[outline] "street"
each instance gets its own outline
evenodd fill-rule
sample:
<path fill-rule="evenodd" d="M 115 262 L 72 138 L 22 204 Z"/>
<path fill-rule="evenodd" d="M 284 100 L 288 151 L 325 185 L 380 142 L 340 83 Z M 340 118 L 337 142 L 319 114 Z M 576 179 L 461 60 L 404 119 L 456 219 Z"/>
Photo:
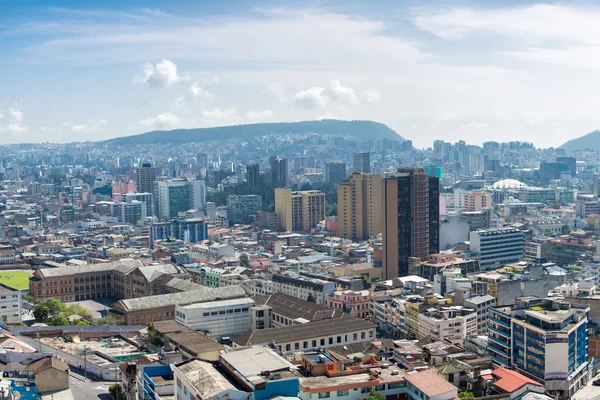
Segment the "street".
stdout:
<path fill-rule="evenodd" d="M 109 390 L 109 386 L 115 382 L 108 381 L 93 381 L 85 378 L 77 372 L 71 371 L 69 378 L 69 385 L 75 399 L 97 400 L 99 399 L 108 400 L 110 399 Z"/>

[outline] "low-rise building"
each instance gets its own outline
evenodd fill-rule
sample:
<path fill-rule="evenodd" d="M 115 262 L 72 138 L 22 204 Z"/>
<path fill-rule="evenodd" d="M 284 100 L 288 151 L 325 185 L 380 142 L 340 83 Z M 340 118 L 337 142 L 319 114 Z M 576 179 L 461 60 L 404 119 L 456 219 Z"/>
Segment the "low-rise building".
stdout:
<path fill-rule="evenodd" d="M 325 306 L 344 312 L 357 317 L 364 318 L 369 314 L 369 291 L 365 290 L 361 291 L 343 290 L 345 291 L 336 291 L 329 296 L 325 298 Z"/>
<path fill-rule="evenodd" d="M 213 337 L 220 337 L 237 335 L 251 331 L 251 323 L 250 308 L 256 305 L 253 299 L 247 298 L 237 299 L 223 300 L 193 304 L 177 305 L 175 309 L 175 319 L 182 324 L 197 331 L 201 331 Z"/>
<path fill-rule="evenodd" d="M 11 288 L 4 284 L 0 283 L 0 321 L 7 323 L 17 323 L 21 322 L 22 310 L 22 298 L 21 291 Z"/>

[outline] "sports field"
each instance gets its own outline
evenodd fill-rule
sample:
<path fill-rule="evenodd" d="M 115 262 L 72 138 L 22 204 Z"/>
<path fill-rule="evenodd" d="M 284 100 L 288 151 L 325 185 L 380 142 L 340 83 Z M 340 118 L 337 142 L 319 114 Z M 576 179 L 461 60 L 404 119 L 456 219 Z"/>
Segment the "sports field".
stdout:
<path fill-rule="evenodd" d="M 0 282 L 15 289 L 22 290 L 27 290 L 29 287 L 29 280 L 31 273 L 20 271 L 0 271 Z"/>

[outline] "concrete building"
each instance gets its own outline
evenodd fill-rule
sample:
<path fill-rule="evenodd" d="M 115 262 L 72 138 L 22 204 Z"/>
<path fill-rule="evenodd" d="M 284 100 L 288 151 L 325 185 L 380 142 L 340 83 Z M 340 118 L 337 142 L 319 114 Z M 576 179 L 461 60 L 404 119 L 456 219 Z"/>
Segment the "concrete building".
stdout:
<path fill-rule="evenodd" d="M 170 238 L 178 239 L 190 243 L 198 243 L 208 239 L 208 225 L 207 221 L 201 218 L 190 218 L 188 219 L 175 219 L 165 222 L 154 223 L 150 225 L 149 234 L 150 248 L 153 248 L 154 241 L 159 240 L 166 240 Z"/>
<path fill-rule="evenodd" d="M 153 193 L 157 175 L 157 168 L 153 166 L 149 163 L 143 163 L 141 167 L 136 167 L 136 187 L 138 193 Z"/>
<path fill-rule="evenodd" d="M 246 180 L 248 184 L 251 188 L 257 188 L 260 182 L 260 168 L 259 164 L 250 164 L 246 166 Z"/>
<path fill-rule="evenodd" d="M 4 284 L 0 283 L 0 321 L 7 323 L 15 323 L 17 324 L 21 322 L 22 310 L 22 298 L 21 291 L 9 287 Z"/>
<path fill-rule="evenodd" d="M 338 236 L 354 240 L 363 240 L 373 235 L 381 233 L 383 216 L 381 211 L 382 193 L 382 178 L 376 174 L 352 173 L 348 179 L 338 186 Z"/>
<path fill-rule="evenodd" d="M 258 212 L 262 210 L 262 197 L 259 195 L 229 195 L 227 198 L 227 215 L 231 224 L 250 224 Z"/>
<path fill-rule="evenodd" d="M 423 169 L 401 168 L 398 172 L 383 180 L 382 189 L 382 199 L 383 263 L 384 279 L 392 279 L 396 277 L 409 275 L 409 258 L 424 260 L 431 254 L 439 252 L 439 178 L 427 176 Z"/>
<path fill-rule="evenodd" d="M 344 312 L 357 317 L 364 318 L 369 314 L 370 306 L 369 308 L 370 299 L 368 290 L 360 291 L 345 290 L 343 291 L 336 291 L 330 296 L 325 298 L 325 306 Z"/>
<path fill-rule="evenodd" d="M 146 216 L 154 216 L 154 200 L 153 193 L 147 192 L 142 193 L 126 193 L 124 197 L 125 202 L 130 203 L 134 201 L 138 201 L 142 202 L 144 207 L 146 211 Z"/>
<path fill-rule="evenodd" d="M 278 223 L 278 229 L 292 232 L 297 231 L 309 231 L 317 226 L 319 222 L 325 219 L 326 213 L 326 206 L 325 195 L 323 192 L 314 190 L 293 192 L 290 188 L 275 188 L 275 211 L 277 215 Z"/>
<path fill-rule="evenodd" d="M 546 390 L 552 394 L 566 398 L 571 396 L 588 381 L 588 334 L 587 336 L 589 306 L 550 299 L 543 299 L 532 296 L 521 297 L 514 306 L 489 308 L 489 342 L 488 349 L 495 364 L 512 369 L 545 384 Z"/>
<path fill-rule="evenodd" d="M 175 309 L 175 316 L 176 321 L 188 327 L 197 331 L 201 331 L 213 337 L 220 337 L 237 335 L 251 331 L 251 325 L 250 308 L 256 305 L 253 299 L 246 298 L 241 298 L 193 304 L 177 305 Z"/>
<path fill-rule="evenodd" d="M 524 250 L 525 244 L 523 231 L 516 229 L 499 229 L 497 230 L 481 230 L 470 233 L 470 253 L 473 259 L 477 259 L 482 270 L 497 268 L 503 265 L 519 261 L 524 259 Z"/>
<path fill-rule="evenodd" d="M 351 173 L 367 173 L 367 174 L 371 172 L 370 161 L 370 152 L 357 152 L 352 154 L 352 168 Z"/>
<path fill-rule="evenodd" d="M 330 184 L 334 184 L 337 185 L 341 183 L 348 178 L 348 175 L 346 163 L 340 162 L 330 162 L 326 164 L 325 171 L 325 181 Z"/>
<path fill-rule="evenodd" d="M 200 180 L 175 179 L 171 180 L 157 182 L 157 201 L 158 205 L 157 216 L 161 219 L 169 219 L 177 217 L 179 213 L 183 213 L 191 209 L 200 209 L 206 201 L 206 193 L 204 181 Z"/>
<path fill-rule="evenodd" d="M 281 159 L 277 157 L 271 157 L 270 160 L 271 172 L 272 186 L 275 188 L 284 188 L 288 187 L 289 171 L 289 164 L 287 159 Z"/>
<path fill-rule="evenodd" d="M 112 203 L 111 208 L 111 215 L 117 218 L 118 222 L 123 223 L 134 225 L 139 221 L 147 217 L 147 207 L 145 203 L 140 201 L 134 200 L 126 202 L 116 202 Z"/>
<path fill-rule="evenodd" d="M 248 393 L 236 386 L 219 371 L 214 364 L 196 359 L 191 359 L 172 366 L 175 385 L 174 384 L 176 399 L 193 399 L 212 400 L 225 398 L 233 400 L 248 400 Z"/>
<path fill-rule="evenodd" d="M 275 292 L 279 292 L 304 300 L 316 303 L 321 305 L 325 304 L 325 298 L 331 295 L 336 289 L 336 284 L 330 281 L 326 281 L 318 279 L 305 277 L 300 275 L 293 275 L 273 275 L 271 280 L 275 286 Z"/>

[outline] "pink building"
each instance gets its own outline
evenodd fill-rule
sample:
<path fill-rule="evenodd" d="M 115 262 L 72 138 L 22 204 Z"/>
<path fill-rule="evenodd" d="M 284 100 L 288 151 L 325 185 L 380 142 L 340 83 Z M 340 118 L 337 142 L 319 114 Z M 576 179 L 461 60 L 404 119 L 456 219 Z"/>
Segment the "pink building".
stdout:
<path fill-rule="evenodd" d="M 343 291 L 336 291 L 329 297 L 325 297 L 325 305 L 330 308 L 336 309 L 361 318 L 365 318 L 369 313 L 369 290 L 357 291 L 345 290 Z"/>

